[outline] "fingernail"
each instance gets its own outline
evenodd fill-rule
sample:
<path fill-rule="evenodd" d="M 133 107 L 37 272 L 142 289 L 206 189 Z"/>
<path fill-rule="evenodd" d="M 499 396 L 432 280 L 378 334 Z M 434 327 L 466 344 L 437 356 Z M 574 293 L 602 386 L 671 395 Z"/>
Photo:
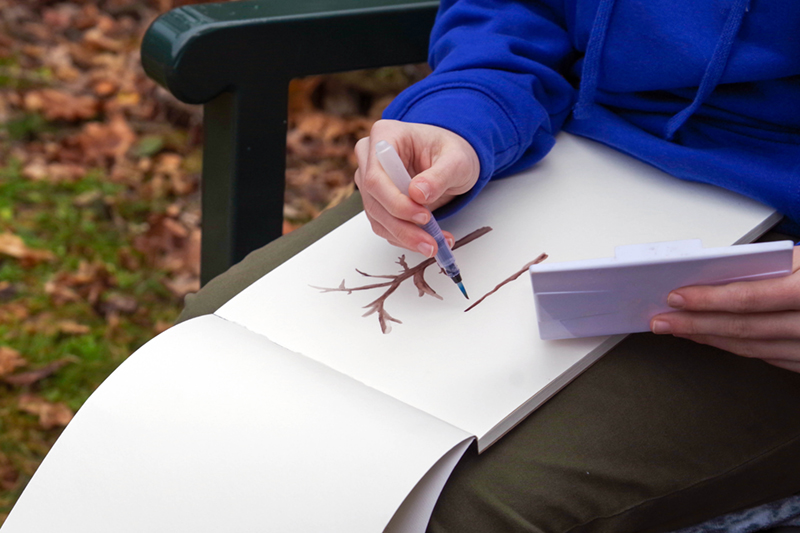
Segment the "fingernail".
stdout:
<path fill-rule="evenodd" d="M 412 217 L 413 222 L 417 224 L 423 225 L 427 223 L 429 219 L 429 215 L 426 213 L 418 213 Z"/>
<path fill-rule="evenodd" d="M 668 334 L 672 332 L 671 324 L 665 321 L 661 320 L 655 320 L 652 325 L 652 332 L 656 334 Z"/>
<path fill-rule="evenodd" d="M 668 296 L 667 303 L 670 307 L 674 308 L 681 309 L 685 306 L 685 301 L 683 297 L 676 293 L 670 293 Z"/>
<path fill-rule="evenodd" d="M 431 191 L 430 187 L 427 183 L 423 182 L 418 182 L 420 183 L 415 183 L 416 188 L 421 192 L 423 196 L 426 200 L 430 197 Z"/>
<path fill-rule="evenodd" d="M 424 255 L 429 258 L 433 256 L 434 250 L 433 246 L 427 243 L 423 242 L 418 245 L 418 251 Z"/>
<path fill-rule="evenodd" d="M 454 239 L 451 237 L 446 237 L 446 241 L 449 247 L 452 249 L 455 243 Z"/>

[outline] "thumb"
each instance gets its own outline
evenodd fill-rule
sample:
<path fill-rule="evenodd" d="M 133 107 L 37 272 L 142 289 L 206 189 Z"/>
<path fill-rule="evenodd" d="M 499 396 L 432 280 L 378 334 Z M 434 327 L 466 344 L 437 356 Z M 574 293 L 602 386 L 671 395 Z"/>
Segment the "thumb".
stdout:
<path fill-rule="evenodd" d="M 468 192 L 475 184 L 478 177 L 478 172 L 468 155 L 457 151 L 450 151 L 436 158 L 431 167 L 421 172 L 414 177 L 409 188 L 409 196 L 416 202 L 422 205 L 429 206 L 436 203 L 444 197 L 450 197 Z"/>

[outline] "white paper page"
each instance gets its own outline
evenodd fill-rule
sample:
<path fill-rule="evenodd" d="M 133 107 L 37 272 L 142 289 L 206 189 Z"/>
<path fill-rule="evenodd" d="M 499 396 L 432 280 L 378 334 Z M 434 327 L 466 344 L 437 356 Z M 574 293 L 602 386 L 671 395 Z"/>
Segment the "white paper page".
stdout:
<path fill-rule="evenodd" d="M 414 488 L 397 511 L 384 531 L 386 533 L 425 532 L 435 505 L 446 483 L 455 467 L 474 438 L 470 438 L 455 447 L 445 455 L 431 468 Z"/>
<path fill-rule="evenodd" d="M 438 460 L 471 436 L 446 424 L 215 316 L 206 316 L 176 326 L 142 347 L 108 378 L 80 410 L 45 459 L 5 523 L 2 533 L 58 532 L 62 533 L 191 532 L 381 532 L 413 487 Z"/>
<path fill-rule="evenodd" d="M 527 274 L 508 284 L 466 314 L 468 304 L 451 281 L 431 266 L 424 277 L 443 300 L 419 296 L 409 279 L 387 298 L 384 309 L 403 324 L 393 324 L 390 334 L 383 334 L 375 315 L 363 318 L 364 306 L 380 296 L 383 290 L 321 293 L 311 286 L 337 288 L 344 278 L 347 288 L 388 280 L 362 277 L 355 269 L 377 276 L 399 273 L 398 256 L 405 253 L 409 267 L 418 264 L 424 257 L 390 246 L 371 232 L 367 219 L 362 213 L 260 280 L 222 307 L 217 314 L 266 336 L 277 343 L 304 354 L 479 437 L 479 448 L 485 447 L 622 337 L 543 341 L 538 338 L 533 296 Z M 454 252 L 472 303 L 544 251 L 553 262 L 611 256 L 616 245 L 700 238 L 706 247 L 723 246 L 757 237 L 780 218 L 772 209 L 718 188 L 681 181 L 597 143 L 562 133 L 552 152 L 530 171 L 489 184 L 481 196 L 460 212 L 440 224 L 459 238 L 485 225 L 494 230 Z"/>

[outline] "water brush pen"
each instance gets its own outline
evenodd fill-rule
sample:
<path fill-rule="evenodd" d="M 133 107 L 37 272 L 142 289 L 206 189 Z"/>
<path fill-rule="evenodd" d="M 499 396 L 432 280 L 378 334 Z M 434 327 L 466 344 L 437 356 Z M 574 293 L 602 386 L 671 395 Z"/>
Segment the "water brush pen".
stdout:
<path fill-rule="evenodd" d="M 456 264 L 453 254 L 445 239 L 437 221 L 432 214 L 430 220 L 420 227 L 435 239 L 438 249 L 435 258 L 438 265 L 445 273 L 459 288 L 464 296 L 469 299 L 463 284 L 459 269 Z M 387 141 L 379 141 L 376 145 L 376 155 L 384 170 L 401 192 L 407 196 L 411 178 L 405 166 L 394 148 Z"/>

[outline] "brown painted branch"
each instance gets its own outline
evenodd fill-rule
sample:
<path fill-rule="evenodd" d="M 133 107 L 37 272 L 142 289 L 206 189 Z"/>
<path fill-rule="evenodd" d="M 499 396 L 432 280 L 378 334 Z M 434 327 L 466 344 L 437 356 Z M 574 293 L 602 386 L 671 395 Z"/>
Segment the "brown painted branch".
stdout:
<path fill-rule="evenodd" d="M 343 279 L 339 287 L 335 288 L 331 288 L 321 287 L 311 285 L 311 287 L 319 290 L 323 293 L 330 292 L 347 292 L 348 295 L 355 291 L 366 290 L 390 286 L 395 282 L 393 281 L 351 288 L 346 287 Z"/>
<path fill-rule="evenodd" d="M 521 269 L 508 278 L 503 281 L 467 308 L 464 312 L 466 312 L 472 309 L 479 304 L 490 295 L 498 291 L 503 286 L 518 278 L 529 269 L 531 265 L 537 264 L 547 259 L 548 255 L 543 253 L 532 261 L 528 263 Z"/>
<path fill-rule="evenodd" d="M 386 282 L 355 287 L 346 287 L 344 279 L 338 288 L 330 288 L 311 286 L 323 292 L 344 292 L 351 294 L 356 291 L 361 291 L 379 288 L 387 287 L 386 291 L 375 300 L 364 306 L 368 311 L 362 316 L 368 316 L 377 312 L 381 328 L 383 333 L 389 333 L 391 329 L 388 322 L 402 323 L 401 321 L 390 316 L 383 306 L 390 295 L 394 293 L 405 280 L 412 278 L 420 297 L 428 294 L 439 299 L 443 299 L 427 284 L 424 278 L 424 272 L 427 267 L 435 263 L 435 259 L 431 258 L 425 260 L 413 267 L 409 267 L 405 259 L 405 255 L 401 255 L 397 262 L 403 269 L 398 275 L 370 275 L 356 269 L 358 273 L 366 277 L 383 278 L 391 280 Z M 453 246 L 454 250 L 471 242 L 489 232 L 493 229 L 487 226 L 476 230 L 456 241 Z"/>

